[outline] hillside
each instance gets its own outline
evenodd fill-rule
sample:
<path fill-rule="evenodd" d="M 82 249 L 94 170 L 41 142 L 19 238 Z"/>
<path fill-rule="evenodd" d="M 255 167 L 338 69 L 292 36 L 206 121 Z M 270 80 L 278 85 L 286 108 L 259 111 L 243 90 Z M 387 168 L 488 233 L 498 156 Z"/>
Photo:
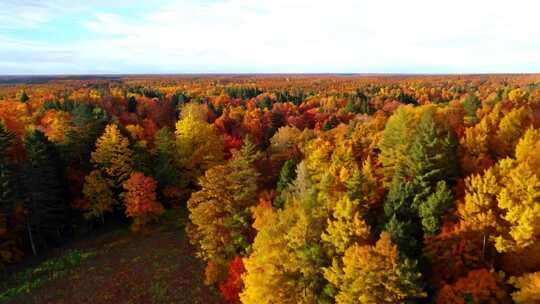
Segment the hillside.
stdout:
<path fill-rule="evenodd" d="M 194 257 L 194 252 L 184 232 L 183 226 L 186 220 L 186 214 L 175 210 L 165 213 L 159 226 L 153 227 L 144 235 L 131 233 L 127 227 L 104 233 L 95 238 L 82 240 L 54 252 L 45 261 L 9 276 L 7 280 L 0 284 L 0 301 L 12 304 L 19 303 L 96 303 L 219 303 L 218 296 L 203 283 L 203 268 L 201 262 Z"/>

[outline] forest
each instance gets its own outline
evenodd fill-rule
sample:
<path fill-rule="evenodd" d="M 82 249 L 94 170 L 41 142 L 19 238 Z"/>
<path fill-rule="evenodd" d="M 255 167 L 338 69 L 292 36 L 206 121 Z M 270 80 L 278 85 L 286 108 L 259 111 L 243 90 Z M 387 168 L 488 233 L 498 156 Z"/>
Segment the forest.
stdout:
<path fill-rule="evenodd" d="M 185 233 L 202 267 L 199 274 L 224 303 L 262 304 L 295 303 L 316 304 L 381 303 L 540 303 L 540 75 L 397 76 L 327 75 L 274 75 L 205 75 L 121 76 L 113 78 L 53 78 L 33 83 L 11 81 L 0 86 L 0 281 L 35 258 L 111 227 L 129 225 L 132 234 L 142 237 L 161 226 L 169 210 L 180 210 L 178 234 Z M 0 301 L 10 299 L 0 288 Z M 159 248 L 148 247 L 146 255 Z"/>

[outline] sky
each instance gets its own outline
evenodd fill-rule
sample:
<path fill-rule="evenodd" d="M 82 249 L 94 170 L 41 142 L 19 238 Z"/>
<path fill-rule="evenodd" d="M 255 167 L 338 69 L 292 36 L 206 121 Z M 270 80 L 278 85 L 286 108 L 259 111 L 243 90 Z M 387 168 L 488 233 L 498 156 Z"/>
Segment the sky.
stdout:
<path fill-rule="evenodd" d="M 128 0 L 0 0 L 0 75 L 19 74 L 118 74 L 145 73 L 428 73 L 432 74 L 461 73 L 540 73 L 540 1 L 530 0 L 456 0 L 450 1 L 408 0 L 336 0 L 328 1 L 306 0 L 154 0 L 150 1 Z"/>

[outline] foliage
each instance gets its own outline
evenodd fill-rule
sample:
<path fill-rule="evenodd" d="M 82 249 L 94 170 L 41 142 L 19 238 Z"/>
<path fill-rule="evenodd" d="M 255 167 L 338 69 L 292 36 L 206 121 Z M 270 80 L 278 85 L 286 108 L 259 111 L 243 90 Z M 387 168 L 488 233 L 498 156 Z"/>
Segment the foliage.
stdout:
<path fill-rule="evenodd" d="M 129 178 L 122 184 L 125 191 L 123 195 L 123 201 L 126 207 L 126 216 L 135 218 L 132 227 L 132 231 L 139 231 L 144 228 L 147 223 L 151 221 L 164 212 L 163 206 L 156 200 L 156 183 L 154 179 L 146 176 L 140 172 L 133 172 Z"/>
<path fill-rule="evenodd" d="M 105 129 L 104 134 L 96 141 L 96 150 L 92 152 L 91 161 L 97 169 L 103 170 L 107 177 L 111 179 L 115 186 L 120 186 L 124 180 L 128 178 L 132 170 L 132 158 L 133 152 L 129 146 L 129 140 L 120 134 L 118 127 L 114 124 L 109 124 Z"/>
<path fill-rule="evenodd" d="M 380 237 L 375 246 L 366 245 L 362 246 L 356 244 L 348 248 L 345 253 L 341 265 L 334 261 L 331 267 L 325 271 L 325 276 L 333 285 L 337 286 L 338 292 L 336 296 L 336 303 L 394 303 L 403 302 L 408 298 L 424 296 L 424 293 L 412 282 L 407 282 L 402 279 L 403 268 L 400 264 L 397 246 L 393 244 L 389 234 L 383 232 Z"/>

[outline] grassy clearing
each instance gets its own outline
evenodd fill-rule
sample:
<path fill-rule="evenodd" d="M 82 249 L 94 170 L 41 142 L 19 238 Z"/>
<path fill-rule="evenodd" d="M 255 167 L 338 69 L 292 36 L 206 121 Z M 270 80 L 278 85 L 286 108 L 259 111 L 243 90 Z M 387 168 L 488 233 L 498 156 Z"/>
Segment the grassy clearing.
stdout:
<path fill-rule="evenodd" d="M 83 261 L 95 256 L 95 252 L 83 252 L 75 249 L 67 252 L 61 257 L 51 259 L 44 262 L 32 269 L 28 269 L 22 272 L 17 273 L 11 278 L 0 284 L 0 301 L 6 301 L 24 293 L 29 293 L 49 281 L 61 278 L 67 275 L 71 267 L 79 264 Z"/>
<path fill-rule="evenodd" d="M 72 245 L 71 249 L 32 268 L 13 275 L 5 282 L 0 284 L 0 303 L 97 303 L 176 303 L 205 304 L 220 303 L 216 291 L 203 284 L 203 266 L 194 256 L 193 250 L 188 241 L 183 228 L 187 217 L 185 210 L 168 211 L 162 218 L 161 222 L 143 234 L 134 234 L 125 229 L 110 232 L 93 239 L 81 241 Z"/>

